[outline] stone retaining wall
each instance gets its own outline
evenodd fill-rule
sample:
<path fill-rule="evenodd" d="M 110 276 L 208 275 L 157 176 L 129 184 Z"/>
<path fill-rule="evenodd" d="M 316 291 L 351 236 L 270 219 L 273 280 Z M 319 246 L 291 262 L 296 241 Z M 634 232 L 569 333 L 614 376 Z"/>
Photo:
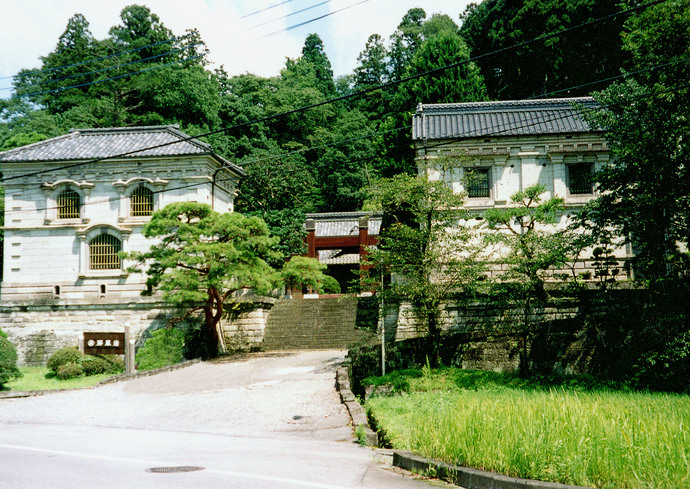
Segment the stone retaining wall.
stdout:
<path fill-rule="evenodd" d="M 126 303 L 109 302 L 91 303 L 59 303 L 55 301 L 46 301 L 29 304 L 0 306 L 0 329 L 5 332 L 17 349 L 19 366 L 36 366 L 45 365 L 49 356 L 59 348 L 77 345 L 84 332 L 123 332 L 127 325 L 139 344 L 145 331 L 166 326 L 171 318 L 180 312 L 164 302 L 153 300 L 141 300 L 136 302 Z M 244 299 L 239 313 L 230 315 L 222 323 L 227 346 L 234 350 L 246 350 L 255 349 L 262 342 L 269 311 L 273 300 L 261 298 L 254 305 L 253 300 Z"/>

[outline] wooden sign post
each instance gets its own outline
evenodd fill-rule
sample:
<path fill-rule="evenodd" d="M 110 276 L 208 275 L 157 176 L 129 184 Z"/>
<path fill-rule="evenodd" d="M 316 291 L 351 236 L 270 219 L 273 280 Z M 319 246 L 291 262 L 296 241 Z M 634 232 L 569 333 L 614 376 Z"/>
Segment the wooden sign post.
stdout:
<path fill-rule="evenodd" d="M 134 362 L 135 341 L 131 336 L 129 326 L 125 326 L 125 333 L 118 333 L 84 332 L 83 345 L 83 353 L 91 355 L 107 355 L 111 354 L 118 355 L 124 355 L 125 359 L 125 373 L 130 374 L 134 372 L 135 360 Z"/>

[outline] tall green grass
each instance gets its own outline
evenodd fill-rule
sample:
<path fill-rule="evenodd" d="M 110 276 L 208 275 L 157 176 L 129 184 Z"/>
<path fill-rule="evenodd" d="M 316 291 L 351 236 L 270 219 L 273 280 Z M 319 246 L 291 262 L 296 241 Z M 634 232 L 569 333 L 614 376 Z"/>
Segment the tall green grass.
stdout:
<path fill-rule="evenodd" d="M 410 380 L 410 392 L 390 398 L 374 397 L 367 402 L 367 408 L 384 430 L 395 448 L 407 449 L 424 456 L 454 464 L 483 469 L 519 477 L 601 488 L 690 488 L 690 397 L 656 393 L 622 392 L 592 389 L 566 389 L 561 387 L 511 386 L 515 378 L 507 375 L 504 385 L 495 377 L 489 383 L 482 381 L 471 387 L 459 387 L 458 376 L 445 371 Z"/>

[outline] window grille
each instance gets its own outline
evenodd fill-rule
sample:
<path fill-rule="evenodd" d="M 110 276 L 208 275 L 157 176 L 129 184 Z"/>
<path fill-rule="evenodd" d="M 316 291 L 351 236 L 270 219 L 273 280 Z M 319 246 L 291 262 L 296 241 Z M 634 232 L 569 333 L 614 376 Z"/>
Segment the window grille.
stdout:
<path fill-rule="evenodd" d="M 592 177 L 593 171 L 593 164 L 589 163 L 583 163 L 575 165 L 568 165 L 569 181 L 569 191 L 571 195 L 585 195 L 593 193 L 593 181 Z"/>
<path fill-rule="evenodd" d="M 92 239 L 89 245 L 90 257 L 90 270 L 113 270 L 121 268 L 121 260 L 118 254 L 122 248 L 121 241 L 117 238 L 109 234 L 102 234 Z"/>
<path fill-rule="evenodd" d="M 67 189 L 60 193 L 57 199 L 58 219 L 65 219 L 80 218 L 80 196 L 74 189 Z"/>
<path fill-rule="evenodd" d="M 466 171 L 466 185 L 469 198 L 490 198 L 490 188 L 489 169 L 487 168 L 483 169 L 470 169 Z"/>
<path fill-rule="evenodd" d="M 131 210 L 131 216 L 150 216 L 153 212 L 153 192 L 145 186 L 139 186 L 130 194 Z"/>

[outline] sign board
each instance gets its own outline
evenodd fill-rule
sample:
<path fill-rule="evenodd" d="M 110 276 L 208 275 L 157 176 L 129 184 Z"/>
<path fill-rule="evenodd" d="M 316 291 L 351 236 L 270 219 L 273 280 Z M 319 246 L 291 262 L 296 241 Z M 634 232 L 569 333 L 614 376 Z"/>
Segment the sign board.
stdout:
<path fill-rule="evenodd" d="M 118 354 L 125 354 L 125 333 L 90 333 L 84 332 L 84 353 L 91 355 Z"/>

